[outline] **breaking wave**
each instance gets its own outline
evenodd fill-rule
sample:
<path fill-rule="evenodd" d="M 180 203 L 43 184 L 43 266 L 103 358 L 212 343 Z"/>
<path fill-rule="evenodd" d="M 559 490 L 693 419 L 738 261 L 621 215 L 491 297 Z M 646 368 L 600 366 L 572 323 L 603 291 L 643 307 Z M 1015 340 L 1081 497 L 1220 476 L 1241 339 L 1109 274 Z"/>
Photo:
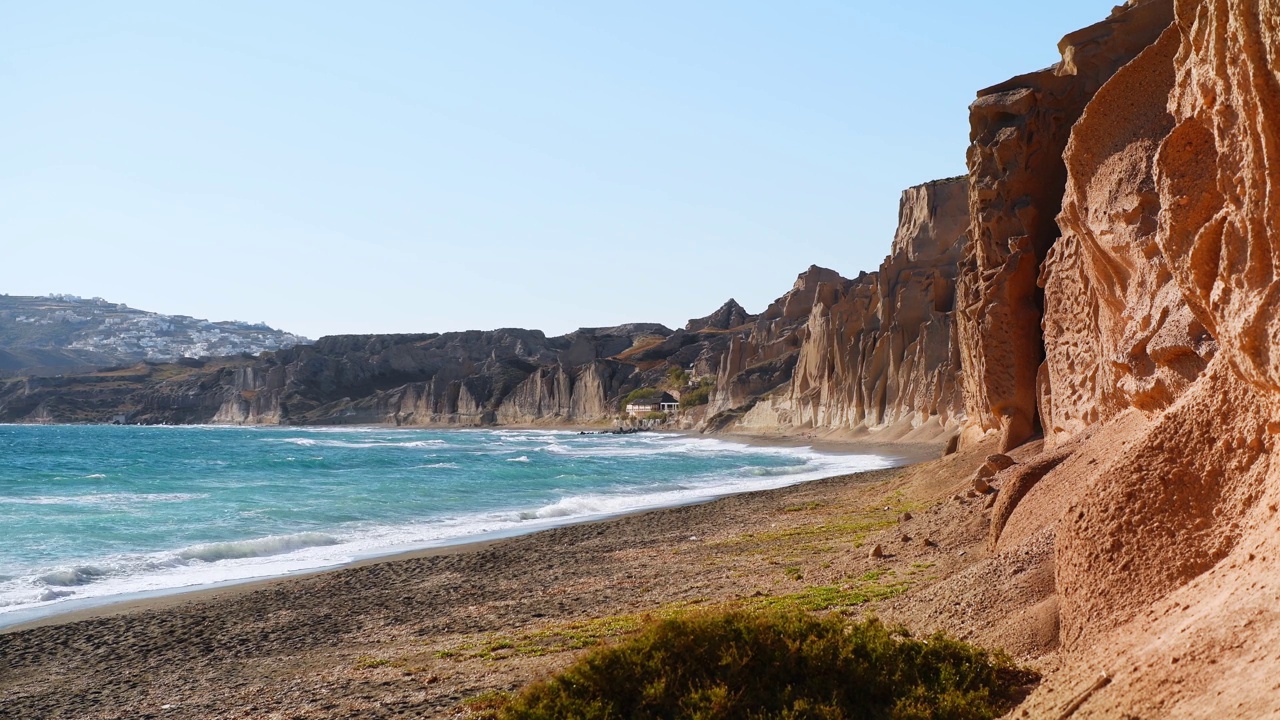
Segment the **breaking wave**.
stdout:
<path fill-rule="evenodd" d="M 269 537 L 251 540 L 213 543 L 191 547 L 177 553 L 178 557 L 185 560 L 197 560 L 212 562 L 223 560 L 273 556 L 288 553 L 305 548 L 337 545 L 340 541 L 335 537 L 321 533 L 310 532 L 276 537 Z"/>

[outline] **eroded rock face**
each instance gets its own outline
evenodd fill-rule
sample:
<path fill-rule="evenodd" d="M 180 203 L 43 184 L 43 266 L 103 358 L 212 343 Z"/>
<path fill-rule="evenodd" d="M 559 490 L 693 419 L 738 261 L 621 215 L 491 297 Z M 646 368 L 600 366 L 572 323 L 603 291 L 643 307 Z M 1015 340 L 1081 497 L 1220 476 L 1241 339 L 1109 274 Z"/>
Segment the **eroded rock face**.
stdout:
<path fill-rule="evenodd" d="M 943 425 L 954 423 L 963 410 L 957 377 L 958 353 L 952 323 L 955 278 L 968 224 L 967 182 L 961 177 L 913 187 L 904 192 L 900 207 L 900 224 L 890 254 L 877 273 L 864 273 L 849 281 L 828 270 L 813 268 L 801 275 L 791 293 L 778 300 L 760 317 L 751 336 L 733 343 L 719 373 L 716 411 L 735 411 L 732 421 L 747 429 L 878 427 L 904 421 L 918 424 L 935 417 Z"/>
<path fill-rule="evenodd" d="M 1147 344 L 1156 375 L 1176 371 L 1176 363 L 1162 368 L 1154 350 L 1162 334 L 1186 367 L 1197 367 L 1209 353 L 1197 352 L 1198 327 L 1217 340 L 1217 355 L 1140 438 L 1133 439 L 1069 509 L 1059 528 L 1057 580 L 1061 597 L 1063 638 L 1068 647 L 1079 647 L 1119 624 L 1133 619 L 1139 609 L 1195 580 L 1211 590 L 1273 576 L 1279 544 L 1272 528 L 1280 490 L 1280 470 L 1271 462 L 1280 415 L 1276 276 L 1280 261 L 1280 204 L 1275 191 L 1280 170 L 1273 158 L 1280 143 L 1280 29 L 1280 3 L 1225 0 L 1180 0 L 1172 33 L 1117 78 L 1116 93 L 1103 93 L 1089 113 L 1123 113 L 1125 104 L 1137 101 L 1163 109 L 1161 94 L 1168 98 L 1167 113 L 1135 133 L 1130 148 L 1149 147 L 1158 139 L 1152 169 L 1118 156 L 1138 186 L 1150 188 L 1143 199 L 1160 207 L 1153 229 L 1144 217 L 1135 227 L 1119 212 L 1108 229 L 1099 213 L 1082 209 L 1096 205 L 1099 193 L 1084 192 L 1071 216 L 1085 266 L 1132 266 L 1135 248 L 1148 263 L 1130 274 L 1131 285 L 1153 284 L 1148 301 L 1166 319 Z M 1197 611 L 1196 627 L 1226 625 L 1235 606 L 1210 603 Z M 1086 174 L 1079 187 L 1096 191 L 1123 186 L 1106 179 L 1094 183 Z M 1194 319 L 1178 315 L 1178 301 L 1160 299 L 1175 288 Z M 1157 82 L 1172 91 L 1142 92 L 1129 81 Z M 1130 292 L 1117 296 L 1120 311 L 1140 307 Z M 1101 334 L 1125 348 L 1121 333 Z M 1165 286 L 1158 283 L 1162 266 L 1172 278 Z M 1107 168 L 1106 157 L 1086 166 Z M 1133 653 L 1146 653 L 1139 638 Z M 1046 291 L 1057 287 L 1053 271 Z"/>
<path fill-rule="evenodd" d="M 749 314 L 736 300 L 731 298 L 715 312 L 706 317 L 689 320 L 685 328 L 686 331 L 693 332 L 709 329 L 725 330 L 738 327 L 756 320 L 756 316 Z"/>
<path fill-rule="evenodd" d="M 1063 157 L 1072 128 L 1097 90 L 1122 66 L 1155 41 L 1172 19 L 1170 0 L 1151 0 L 1117 8 L 1110 19 L 1066 36 L 1060 44 L 1063 60 L 1047 70 L 1020 76 L 980 92 L 970 109 L 971 145 L 968 154 L 970 189 L 970 243 L 958 284 L 959 310 L 957 317 L 970 436 L 998 430 L 1002 449 L 1013 448 L 1032 436 L 1038 424 L 1036 381 L 1044 353 L 1040 327 L 1042 300 L 1037 283 L 1041 264 L 1060 234 L 1055 219 L 1061 208 L 1067 173 Z"/>
<path fill-rule="evenodd" d="M 1063 234 L 1051 250 L 1040 273 L 1045 299 L 1043 326 L 1046 358 L 1042 371 L 1040 413 L 1048 443 L 1061 443 L 1131 407 L 1150 412 L 1166 409 L 1203 371 L 1217 344 L 1185 302 L 1156 239 L 1160 206 L 1155 177 L 1156 150 L 1174 126 L 1165 106 L 1174 86 L 1174 57 L 1180 44 L 1178 31 L 1171 26 L 1156 43 L 1123 68 L 1098 92 L 1072 133 L 1065 158 L 1069 176 L 1059 221 Z"/>
<path fill-rule="evenodd" d="M 804 427 L 874 427 L 906 420 L 919 423 L 933 416 L 948 424 L 963 412 L 958 383 L 958 349 L 953 331 L 954 285 L 967 227 L 967 182 L 961 177 L 910 188 L 902 195 L 899 226 L 891 252 L 877 273 L 861 275 L 829 303 L 814 305 L 789 398 L 794 415 L 791 422 Z"/>
<path fill-rule="evenodd" d="M 743 411 L 747 405 L 756 403 L 760 397 L 782 387 L 791 380 L 793 368 L 805 337 L 803 330 L 815 305 L 833 303 L 838 292 L 850 282 L 831 269 L 813 266 L 799 275 L 791 290 L 773 303 L 756 320 L 746 336 L 735 335 L 722 358 L 716 374 L 716 387 L 709 404 L 711 414 Z"/>

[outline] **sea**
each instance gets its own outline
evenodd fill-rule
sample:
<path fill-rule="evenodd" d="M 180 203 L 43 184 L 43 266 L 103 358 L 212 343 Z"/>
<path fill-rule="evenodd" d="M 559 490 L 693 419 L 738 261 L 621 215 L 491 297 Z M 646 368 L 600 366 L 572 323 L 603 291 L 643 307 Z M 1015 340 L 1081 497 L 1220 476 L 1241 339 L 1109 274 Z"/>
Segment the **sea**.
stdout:
<path fill-rule="evenodd" d="M 713 438 L 673 434 L 585 435 L 572 431 L 490 429 L 448 430 L 371 427 L 307 428 L 198 426 L 154 427 L 118 426 L 0 425 L 0 626 L 107 602 L 308 571 L 403 551 L 520 534 L 549 527 L 647 509 L 684 504 L 898 464 L 891 456 L 822 453 L 803 447 L 761 447 Z"/>

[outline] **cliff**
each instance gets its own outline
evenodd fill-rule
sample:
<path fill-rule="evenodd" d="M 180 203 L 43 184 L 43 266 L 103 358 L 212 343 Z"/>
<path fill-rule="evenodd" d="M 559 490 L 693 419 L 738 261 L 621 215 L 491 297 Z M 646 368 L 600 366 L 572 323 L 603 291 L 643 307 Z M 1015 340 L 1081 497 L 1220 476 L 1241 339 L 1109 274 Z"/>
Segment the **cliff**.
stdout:
<path fill-rule="evenodd" d="M 672 385 L 671 370 L 678 369 L 693 381 L 714 371 L 733 340 L 746 332 L 714 327 L 719 318 L 735 319 L 737 311 L 728 305 L 697 330 L 672 330 L 656 324 L 637 324 L 581 330 L 551 339 L 538 331 L 514 329 L 419 335 L 333 336 L 308 345 L 257 356 L 163 364 L 152 363 L 54 378 L 26 378 L 0 381 L 0 419 L 11 422 L 109 422 L 121 416 L 130 423 L 308 424 L 381 424 L 427 426 L 472 426 L 538 423 L 598 423 L 616 420 L 618 400 L 634 389 Z"/>
<path fill-rule="evenodd" d="M 721 412 L 720 421 L 735 428 L 759 431 L 798 429 L 874 429 L 897 424 L 915 427 L 932 422 L 943 428 L 956 428 L 964 413 L 957 377 L 960 361 L 953 322 L 957 264 L 965 248 L 968 223 L 967 181 L 962 177 L 909 188 L 901 197 L 899 226 L 890 253 L 878 271 L 847 280 L 826 269 L 812 268 L 800 276 L 792 291 L 772 305 L 749 335 L 731 349 L 719 371 L 713 408 Z"/>
<path fill-rule="evenodd" d="M 1066 36 L 1059 45 L 1063 60 L 1049 69 L 1017 77 L 982 91 L 970 108 L 971 142 L 967 158 L 970 188 L 970 241 L 958 283 L 960 312 L 958 318 L 969 441 L 986 432 L 999 432 L 1002 451 L 1017 446 L 1031 437 L 1039 426 L 1036 383 L 1044 353 L 1041 326 L 1043 299 L 1037 285 L 1040 267 L 1060 234 L 1055 219 L 1061 207 L 1068 174 L 1063 157 L 1072 128 L 1096 92 L 1114 73 L 1154 41 L 1172 19 L 1168 1 L 1154 0 L 1119 8 L 1110 19 Z"/>

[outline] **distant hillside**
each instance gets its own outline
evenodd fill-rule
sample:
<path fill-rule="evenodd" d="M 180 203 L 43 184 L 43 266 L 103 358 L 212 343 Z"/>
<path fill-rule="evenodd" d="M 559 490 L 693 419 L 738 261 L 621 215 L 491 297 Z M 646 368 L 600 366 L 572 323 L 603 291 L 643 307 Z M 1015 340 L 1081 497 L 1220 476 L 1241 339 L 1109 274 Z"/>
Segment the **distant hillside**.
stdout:
<path fill-rule="evenodd" d="M 42 297 L 0 295 L 0 374 L 48 374 L 148 361 L 169 362 L 182 358 L 218 357 L 244 353 L 256 354 L 309 343 L 307 338 L 271 328 L 265 325 L 233 321 L 216 322 L 179 315 L 166 315 L 144 311 L 98 298 L 84 299 L 69 295 L 53 295 Z"/>

